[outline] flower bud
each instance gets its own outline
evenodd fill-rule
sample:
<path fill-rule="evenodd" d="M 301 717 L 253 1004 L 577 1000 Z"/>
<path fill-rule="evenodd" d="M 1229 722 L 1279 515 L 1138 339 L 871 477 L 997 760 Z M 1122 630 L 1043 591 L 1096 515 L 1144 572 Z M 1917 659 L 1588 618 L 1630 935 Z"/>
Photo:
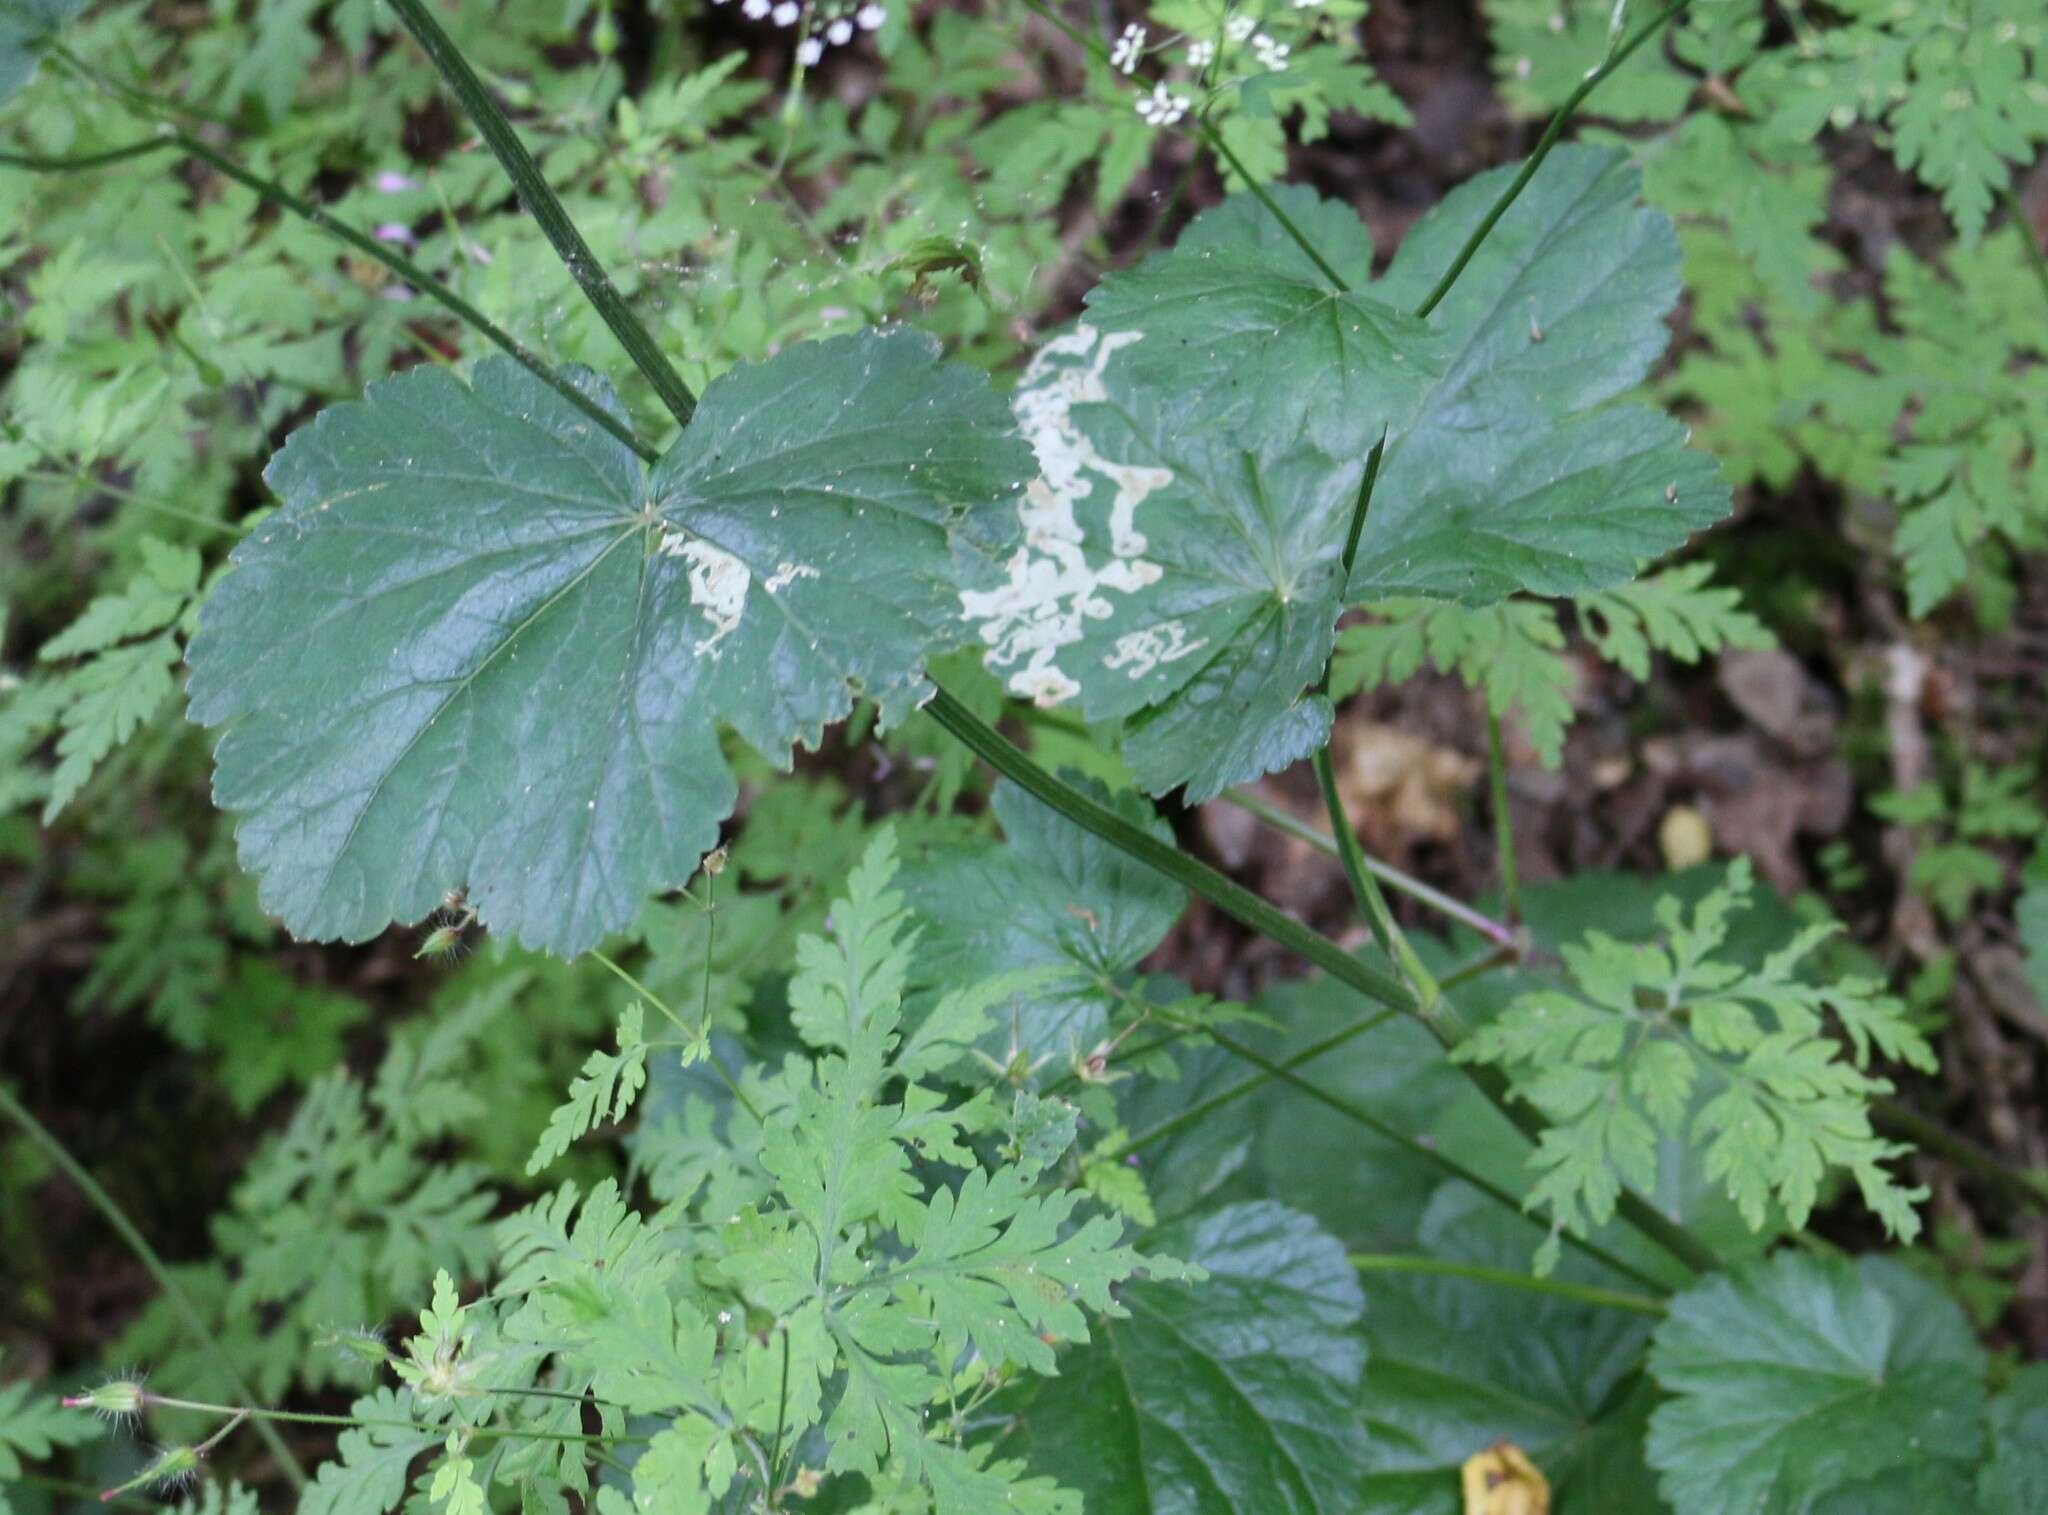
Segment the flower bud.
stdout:
<path fill-rule="evenodd" d="M 89 1409 L 102 1416 L 111 1419 L 129 1418 L 139 1414 L 146 1401 L 145 1393 L 140 1383 L 130 1379 L 115 1379 L 102 1384 L 83 1394 L 64 1398 L 61 1402 L 64 1407 Z"/>
<path fill-rule="evenodd" d="M 461 932 L 456 926 L 442 925 L 430 932 L 415 954 L 415 958 L 443 958 L 453 955 L 461 945 Z"/>

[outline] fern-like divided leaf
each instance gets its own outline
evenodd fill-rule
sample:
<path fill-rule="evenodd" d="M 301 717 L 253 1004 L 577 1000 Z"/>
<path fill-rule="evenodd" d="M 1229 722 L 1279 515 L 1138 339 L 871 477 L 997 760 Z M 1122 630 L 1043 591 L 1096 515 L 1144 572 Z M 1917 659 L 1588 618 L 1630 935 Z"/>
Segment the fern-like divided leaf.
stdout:
<path fill-rule="evenodd" d="M 736 793 L 717 743 L 721 719 L 778 762 L 868 696 L 894 721 L 928 695 L 924 659 L 961 642 L 958 594 L 990 580 L 1017 527 L 1011 503 L 1030 466 L 1010 418 L 981 375 L 941 364 L 929 339 L 898 329 L 800 346 L 710 384 L 694 421 L 651 474 L 626 447 L 513 362 L 486 360 L 468 384 L 429 368 L 380 383 L 293 435 L 266 475 L 285 504 L 235 555 L 190 647 L 192 717 L 220 727 L 214 795 L 235 813 L 243 861 L 263 877 L 263 900 L 298 936 L 360 939 L 428 915 L 451 889 L 466 887 L 483 920 L 534 946 L 572 954 L 627 923 L 650 892 L 683 884 L 714 841 Z"/>
<path fill-rule="evenodd" d="M 898 886 L 894 833 L 884 830 L 868 849 L 831 912 L 831 932 L 802 939 L 790 992 L 793 1025 L 812 1055 L 748 1077 L 759 1121 L 728 1106 L 721 1163 L 660 1210 L 638 1210 L 611 1180 L 584 1196 L 568 1185 L 501 1223 L 496 1286 L 465 1304 L 445 1272 L 395 1368 L 406 1388 L 358 1403 L 362 1418 L 399 1424 L 350 1432 L 310 1495 L 315 1515 L 379 1515 L 402 1500 L 410 1478 L 438 1508 L 478 1511 L 497 1486 L 552 1503 L 570 1493 L 608 1515 L 651 1509 L 701 1513 L 787 1482 L 857 1474 L 880 1501 L 959 1515 L 1006 1509 L 1074 1515 L 1073 1494 L 968 1436 L 977 1424 L 952 1408 L 1020 1375 L 1054 1373 L 1061 1347 L 1088 1342 L 1097 1322 L 1125 1314 L 1116 1290 L 1140 1277 L 1163 1309 L 1199 1268 L 1126 1245 L 1120 1220 L 1081 1212 L 1083 1192 L 1044 1181 L 1065 1143 L 1040 1141 L 1028 1165 L 984 1161 L 1012 1115 L 985 1092 L 960 1101 L 931 1082 L 982 1037 L 1010 980 L 955 990 L 916 1014 L 906 1006 L 917 934 Z M 597 1054 L 578 1080 L 551 1143 L 618 1105 L 641 1040 L 629 1013 L 617 1055 Z M 583 1416 L 619 1441 L 632 1484 L 592 1487 Z M 479 1456 L 471 1428 L 506 1434 L 503 1455 Z"/>
<path fill-rule="evenodd" d="M 179 633 L 199 594 L 202 568 L 200 553 L 143 536 L 138 543 L 143 565 L 120 590 L 93 598 L 79 618 L 38 650 L 38 672 L 0 708 L 0 813 L 39 798 L 42 822 L 48 825 L 74 799 L 101 763 L 132 737 L 175 693 L 174 673 L 182 652 Z M 47 771 L 30 761 L 30 754 L 53 735 L 57 765 Z"/>
<path fill-rule="evenodd" d="M 62 1408 L 54 1397 L 37 1392 L 26 1382 L 0 1383 L 0 1515 L 12 1515 L 7 1486 L 24 1476 L 24 1460 L 39 1460 L 50 1456 L 56 1448 L 83 1444 L 99 1435 L 102 1426 L 90 1416 Z"/>
<path fill-rule="evenodd" d="M 1878 1137 L 1870 1126 L 1869 1103 L 1893 1086 L 1866 1070 L 1873 1052 L 1932 1072 L 1934 1053 L 1899 1002 L 1873 981 L 1848 977 L 1817 985 L 1800 977 L 1802 964 L 1836 928 L 1808 928 L 1753 970 L 1714 956 L 1727 940 L 1730 917 L 1749 906 L 1753 885 L 1749 865 L 1742 859 L 1686 919 L 1674 898 L 1659 903 L 1664 943 L 1639 946 L 1596 933 L 1562 951 L 1573 985 L 1523 995 L 1453 1052 L 1460 1061 L 1497 1064 L 1509 1073 L 1516 1093 L 1541 1108 L 1551 1123 L 1531 1160 L 1539 1175 L 1528 1203 L 1550 1211 L 1554 1226 L 1580 1232 L 1611 1219 L 1622 1187 L 1652 1188 L 1658 1136 L 1684 1136 L 1704 1146 L 1706 1175 L 1723 1184 L 1753 1230 L 1764 1227 L 1774 1202 L 1793 1226 L 1804 1226 L 1830 1173 L 1846 1173 L 1892 1233 L 1908 1241 L 1920 1230 L 1913 1206 L 1927 1191 L 1903 1187 L 1884 1166 L 1907 1149 Z M 1830 1015 L 1847 1039 L 1848 1048 L 1826 1027 Z"/>
<path fill-rule="evenodd" d="M 578 1139 L 604 1120 L 623 1120 L 646 1081 L 647 1047 L 643 1039 L 643 1006 L 636 1000 L 621 1013 L 617 1034 L 617 1053 L 592 1052 L 564 1102 L 554 1111 L 526 1167 L 529 1175 L 539 1172 L 565 1152 Z"/>
<path fill-rule="evenodd" d="M 1575 714 L 1570 695 L 1574 679 L 1557 613 L 1548 603 L 1518 600 L 1481 608 L 1425 599 L 1398 599 L 1369 607 L 1377 618 L 1344 629 L 1332 667 L 1331 687 L 1334 697 L 1407 679 L 1426 662 L 1484 692 L 1492 714 L 1519 713 L 1532 746 L 1547 764 L 1561 761 L 1565 733 Z M 1689 664 L 1721 648 L 1767 648 L 1776 644 L 1762 623 L 1740 607 L 1737 591 L 1709 586 L 1710 565 L 1687 564 L 1606 590 L 1580 596 L 1573 602 L 1579 623 L 1597 653 L 1638 680 L 1647 679 L 1653 650 Z"/>

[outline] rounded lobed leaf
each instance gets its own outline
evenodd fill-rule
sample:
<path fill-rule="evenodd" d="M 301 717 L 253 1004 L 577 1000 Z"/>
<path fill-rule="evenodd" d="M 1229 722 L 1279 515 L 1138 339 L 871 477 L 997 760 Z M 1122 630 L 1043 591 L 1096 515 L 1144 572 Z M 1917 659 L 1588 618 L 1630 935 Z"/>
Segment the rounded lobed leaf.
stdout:
<path fill-rule="evenodd" d="M 736 799 L 717 739 L 720 720 L 779 762 L 869 694 L 897 718 L 928 695 L 923 660 L 959 643 L 958 592 L 987 580 L 1015 522 L 1011 500 L 1030 459 L 982 375 L 941 363 L 931 340 L 901 329 L 808 344 L 718 379 L 652 480 L 633 453 L 513 362 L 487 359 L 467 385 L 443 370 L 413 370 L 327 411 L 289 440 L 266 474 L 284 505 L 242 548 L 203 612 L 190 652 L 192 718 L 219 727 L 214 798 L 237 816 L 242 861 L 263 877 L 262 901 L 300 937 L 365 939 L 392 923 L 417 922 L 462 888 L 485 921 L 531 945 L 573 954 L 628 922 L 648 894 L 686 882 Z"/>

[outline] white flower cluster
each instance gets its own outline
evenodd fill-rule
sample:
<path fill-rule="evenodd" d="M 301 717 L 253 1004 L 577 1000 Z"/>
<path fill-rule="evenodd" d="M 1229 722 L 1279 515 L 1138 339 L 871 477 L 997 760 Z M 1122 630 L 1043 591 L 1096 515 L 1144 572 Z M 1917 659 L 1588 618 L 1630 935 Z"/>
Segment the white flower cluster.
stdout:
<path fill-rule="evenodd" d="M 1139 97 L 1136 103 L 1137 114 L 1148 124 L 1159 127 L 1167 127 L 1178 123 L 1185 115 L 1192 103 L 1189 98 L 1172 92 L 1164 82 L 1155 84 L 1150 94 Z"/>
<path fill-rule="evenodd" d="M 1128 76 L 1134 73 L 1143 52 L 1147 34 L 1146 27 L 1135 22 L 1126 26 L 1111 50 L 1110 64 Z"/>
<path fill-rule="evenodd" d="M 798 62 L 807 69 L 820 63 L 828 46 L 845 46 L 860 32 L 875 32 L 887 21 L 887 6 L 872 0 L 855 7 L 842 0 L 812 7 L 807 35 L 799 42 L 796 52 Z M 779 28 L 795 27 L 804 17 L 807 8 L 796 0 L 741 0 L 740 12 L 751 20 L 767 20 Z M 730 0 L 710 0 L 714 5 L 725 5 Z"/>
<path fill-rule="evenodd" d="M 1185 60 L 1189 68 L 1200 71 L 1215 63 L 1219 56 L 1248 43 L 1258 67 L 1271 72 L 1282 72 L 1289 66 L 1290 45 L 1267 33 L 1258 30 L 1256 18 L 1238 13 L 1226 20 L 1221 39 L 1202 39 L 1190 41 L 1185 49 Z M 1326 0 L 1292 0 L 1296 9 L 1320 7 Z"/>
<path fill-rule="evenodd" d="M 1251 40 L 1253 51 L 1260 65 L 1270 71 L 1283 71 L 1287 66 L 1287 60 L 1291 50 L 1289 46 L 1264 33 L 1255 33 Z"/>

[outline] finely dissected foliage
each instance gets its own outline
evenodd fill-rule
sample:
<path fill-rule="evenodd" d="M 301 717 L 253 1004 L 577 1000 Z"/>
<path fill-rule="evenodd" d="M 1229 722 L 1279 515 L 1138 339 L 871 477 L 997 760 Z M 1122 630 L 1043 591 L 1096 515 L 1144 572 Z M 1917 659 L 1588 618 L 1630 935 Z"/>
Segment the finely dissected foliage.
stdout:
<path fill-rule="evenodd" d="M 1333 697 L 1405 680 L 1427 663 L 1441 672 L 1454 672 L 1469 686 L 1482 690 L 1493 715 L 1518 714 L 1532 746 L 1547 763 L 1556 764 L 1575 711 L 1570 696 L 1573 674 L 1557 612 L 1540 601 L 1516 600 L 1480 609 L 1429 599 L 1398 599 L 1370 606 L 1377 619 L 1348 626 L 1340 632 L 1330 674 Z M 1708 586 L 1709 565 L 1688 564 L 1574 599 L 1576 623 L 1597 653 L 1639 681 L 1648 677 L 1653 650 L 1688 664 L 1722 648 L 1757 649 L 1776 645 L 1765 627 L 1740 606 L 1737 591 Z"/>
<path fill-rule="evenodd" d="M 940 1511 L 976 1512 L 1012 1496 L 1023 1509 L 1072 1508 L 1050 1483 L 961 1443 L 969 1422 L 945 1409 L 1020 1372 L 1051 1372 L 1055 1344 L 1089 1339 L 1083 1310 L 1121 1315 L 1109 1287 L 1139 1271 L 1176 1289 L 1201 1270 L 1120 1244 L 1120 1223 L 1100 1215 L 1072 1225 L 1078 1191 L 1035 1192 L 1030 1169 L 982 1163 L 968 1142 L 1000 1126 L 1003 1112 L 986 1096 L 949 1106 L 933 1077 L 958 1064 L 991 1019 L 987 993 L 948 994 L 907 1023 L 902 992 L 914 966 L 915 932 L 895 887 L 894 839 L 885 832 L 870 847 L 834 908 L 831 938 L 805 937 L 790 990 L 795 1024 L 816 1058 L 750 1081 L 745 1103 L 725 1107 L 726 1140 L 754 1178 L 743 1200 L 721 1183 L 692 1185 L 659 1210 L 633 1208 L 610 1180 L 583 1196 L 570 1184 L 500 1224 L 498 1280 L 486 1296 L 463 1306 L 445 1273 L 395 1369 L 405 1388 L 378 1390 L 355 1407 L 364 1430 L 350 1434 L 314 1492 L 315 1509 L 366 1513 L 395 1506 L 414 1456 L 447 1440 L 430 1498 L 483 1500 L 476 1469 L 455 1452 L 475 1435 L 573 1428 L 577 1396 L 588 1393 L 615 1434 L 633 1417 L 633 1506 L 704 1510 L 786 1441 L 804 1467 L 866 1474 L 880 1487 L 925 1488 Z M 486 1475 L 512 1489 L 591 1490 L 580 1453 L 536 1440 Z M 570 1390 L 566 1401 L 518 1397 L 515 1389 Z"/>
<path fill-rule="evenodd" d="M 1686 1137 L 1703 1149 L 1707 1177 L 1724 1185 L 1752 1228 L 1761 1228 L 1775 1203 L 1794 1227 L 1804 1227 L 1830 1170 L 1846 1171 L 1893 1234 L 1910 1241 L 1920 1228 L 1912 1206 L 1927 1193 L 1902 1187 L 1883 1164 L 1909 1150 L 1872 1131 L 1867 1106 L 1892 1085 L 1865 1071 L 1874 1053 L 1932 1072 L 1935 1055 L 1898 1000 L 1867 979 L 1804 982 L 1801 966 L 1836 928 L 1829 924 L 1808 928 L 1753 969 L 1722 957 L 1731 916 L 1749 908 L 1753 883 L 1746 859 L 1686 917 L 1668 897 L 1658 907 L 1665 940 L 1648 946 L 1597 933 L 1562 951 L 1573 986 L 1523 995 L 1458 1049 L 1456 1058 L 1505 1066 L 1517 1091 L 1553 1121 L 1532 1160 L 1541 1174 L 1528 1199 L 1550 1211 L 1558 1228 L 1607 1222 L 1623 1185 L 1653 1186 L 1659 1135 Z"/>
<path fill-rule="evenodd" d="M 1762 890 L 1747 859 L 1649 883 L 1616 875 L 1519 885 L 1507 751 L 1534 752 L 1561 785 L 1599 745 L 1585 675 L 1670 692 L 1659 665 L 1814 641 L 1796 580 L 1739 545 L 1774 540 L 1768 491 L 1722 536 L 1738 487 L 1841 496 L 1892 623 L 1964 602 L 1987 628 L 2024 614 L 2019 558 L 2043 543 L 2042 262 L 2010 190 L 2048 133 L 2048 34 L 2019 0 L 1611 10 L 1486 0 L 1493 69 L 1511 112 L 1561 111 L 1524 160 L 1474 173 L 1382 246 L 1354 206 L 1283 179 L 1340 114 L 1412 124 L 1369 62 L 1360 0 L 1135 0 L 1107 8 L 743 0 L 699 27 L 676 8 L 513 0 L 186 7 L 1 0 L 0 270 L 9 280 L 0 597 L 42 636 L 0 675 L 0 851 L 71 871 L 104 939 L 72 992 L 206 1058 L 191 1121 L 267 1122 L 196 1248 L 168 1266 L 5 1083 L 0 1243 L 56 1174 L 117 1225 L 161 1291 L 109 1349 L 115 1377 L 0 1386 L 0 1515 L 45 1510 L 45 1461 L 129 1496 L 223 1468 L 179 1508 L 190 1515 L 555 1515 L 652 1511 L 1171 1512 L 2022 1511 L 2039 1502 L 2048 1379 L 1987 1354 L 1951 1293 L 1994 1325 L 2013 1295 L 2006 1241 L 1922 1223 L 1939 1156 L 2017 1207 L 2044 1191 L 1913 1112 L 1943 1021 L 1930 933 L 1958 933 L 2012 896 L 2016 972 L 2048 986 L 2048 858 L 2033 754 L 1957 748 L 1872 798 L 1929 924 L 1898 910 L 1928 971 L 1902 999 L 1817 902 Z M 1363 854 L 1331 745 L 1341 702 L 1429 670 L 1461 680 L 1490 755 L 1499 906 L 1472 907 Z M 1200 859 L 1237 846 L 1192 812 L 1219 796 L 1338 854 L 1359 932 L 1325 938 L 1310 892 L 1259 898 Z M 1925 186 L 1924 220 L 1856 234 L 1826 213 L 1846 147 Z M 1334 843 L 1248 788 L 1308 759 Z M 1883 1230 L 1896 1256 L 1779 1247 L 1840 1206 L 1859 1243 Z M 147 1419 L 157 1453 L 96 1447 L 90 1409 Z M 1225 918 L 1319 971 L 1289 982 Z M 1431 935 L 1383 889 L 1455 923 Z M 1845 881 L 1843 919 L 1881 916 Z"/>

